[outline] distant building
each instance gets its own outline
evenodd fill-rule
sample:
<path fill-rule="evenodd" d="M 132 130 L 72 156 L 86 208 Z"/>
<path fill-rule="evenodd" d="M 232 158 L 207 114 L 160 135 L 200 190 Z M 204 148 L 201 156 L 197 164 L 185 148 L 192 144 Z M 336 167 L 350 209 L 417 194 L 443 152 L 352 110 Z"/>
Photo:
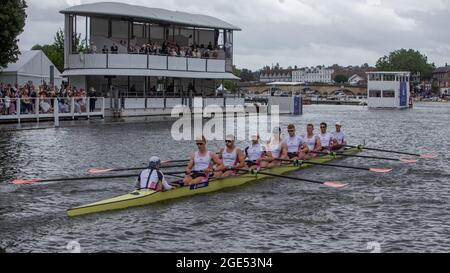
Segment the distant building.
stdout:
<path fill-rule="evenodd" d="M 127 3 L 105 2 L 98 2 L 73 6 L 60 11 L 64 16 L 65 24 L 65 70 L 63 75 L 67 77 L 70 84 L 79 88 L 86 88 L 94 87 L 102 96 L 113 97 L 113 90 L 117 91 L 122 98 L 140 98 L 140 105 L 145 105 L 144 101 L 146 97 L 165 98 L 181 98 L 187 96 L 191 99 L 195 96 L 214 96 L 216 88 L 222 80 L 239 80 L 232 74 L 233 58 L 233 33 L 242 29 L 220 19 L 206 15 L 132 5 Z M 80 30 L 85 28 L 84 42 L 89 46 L 88 52 L 79 52 L 72 38 L 81 34 Z"/>
<path fill-rule="evenodd" d="M 48 85 L 50 82 L 51 66 L 54 66 L 53 74 L 54 72 L 54 82 L 55 86 L 61 85 L 62 79 L 61 74 L 55 66 L 41 50 L 32 50 L 30 51 L 22 51 L 17 62 L 8 64 L 8 66 L 4 69 L 0 69 L 0 82 L 13 85 L 17 84 L 20 85 L 24 85 L 30 81 L 37 85 L 41 85 L 45 81 Z"/>
<path fill-rule="evenodd" d="M 436 68 L 433 72 L 433 82 L 439 89 L 441 97 L 443 95 L 450 95 L 450 66 L 446 65 L 447 66 Z"/>
<path fill-rule="evenodd" d="M 292 80 L 292 69 L 273 69 L 269 70 L 262 70 L 260 74 L 259 81 L 262 82 L 266 83 L 275 82 L 291 82 Z"/>
<path fill-rule="evenodd" d="M 410 93 L 410 72 L 367 72 L 368 80 L 368 106 L 371 108 L 396 108 L 400 109 L 409 107 Z"/>
<path fill-rule="evenodd" d="M 365 81 L 365 79 L 359 75 L 357 74 L 355 74 L 350 77 L 349 76 L 348 83 L 348 84 L 353 85 L 358 85 Z"/>
<path fill-rule="evenodd" d="M 318 66 L 320 67 L 310 68 L 303 68 L 292 71 L 292 81 L 295 82 L 320 83 L 333 83 L 332 75 L 334 71 L 333 69 L 326 68 L 322 67 Z"/>
<path fill-rule="evenodd" d="M 336 65 L 335 65 L 331 67 L 334 71 L 332 78 L 333 80 L 338 75 L 343 75 L 350 79 L 352 77 L 356 75 L 357 75 L 363 79 L 356 84 L 357 85 L 367 85 L 367 80 L 366 73 L 368 72 L 372 72 L 376 71 L 376 68 L 370 67 L 351 66 L 343 67 Z"/>

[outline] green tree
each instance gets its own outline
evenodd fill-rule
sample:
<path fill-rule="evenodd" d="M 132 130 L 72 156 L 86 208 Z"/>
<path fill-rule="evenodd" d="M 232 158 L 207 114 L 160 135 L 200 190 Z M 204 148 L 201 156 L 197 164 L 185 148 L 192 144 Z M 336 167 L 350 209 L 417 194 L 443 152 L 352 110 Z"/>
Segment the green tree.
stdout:
<path fill-rule="evenodd" d="M 32 47 L 32 50 L 42 50 L 44 53 L 50 60 L 60 72 L 64 70 L 64 50 L 65 49 L 61 50 L 57 48 L 53 45 L 44 45 L 42 46 L 40 45 L 36 45 Z"/>
<path fill-rule="evenodd" d="M 345 75 L 339 74 L 335 76 L 334 81 L 337 83 L 347 83 L 348 81 L 348 77 Z"/>
<path fill-rule="evenodd" d="M 428 57 L 418 51 L 411 49 L 401 49 L 391 52 L 388 56 L 384 56 L 379 59 L 376 64 L 376 69 L 384 71 L 409 71 L 414 74 L 420 73 L 421 78 L 427 80 L 431 79 L 433 70 L 435 69 L 435 65 L 432 63 L 428 63 Z"/>
<path fill-rule="evenodd" d="M 233 92 L 236 92 L 238 89 L 237 81 L 235 80 L 225 80 L 224 83 L 224 87 L 229 90 Z M 232 66 L 232 71 L 233 75 L 238 76 L 236 77 L 241 77 L 241 70 L 237 69 L 235 65 Z"/>
<path fill-rule="evenodd" d="M 27 16 L 25 10 L 28 6 L 24 0 L 2 0 L 0 7 L 0 27 L 1 25 L 0 34 L 0 68 L 6 67 L 9 63 L 16 62 L 20 53 L 18 46 L 18 37 L 23 31 L 25 25 L 25 21 Z"/>
<path fill-rule="evenodd" d="M 255 81 L 255 73 L 248 69 L 243 68 L 241 71 L 240 76 L 242 82 L 244 82 Z"/>
<path fill-rule="evenodd" d="M 62 72 L 64 69 L 64 33 L 60 28 L 55 35 L 53 44 L 41 45 L 36 45 L 32 47 L 32 50 L 42 50 L 46 55 L 52 62 L 58 70 Z M 85 46 L 85 41 L 81 39 L 81 34 L 78 34 L 75 39 L 75 44 L 78 52 L 85 52 L 86 47 Z"/>

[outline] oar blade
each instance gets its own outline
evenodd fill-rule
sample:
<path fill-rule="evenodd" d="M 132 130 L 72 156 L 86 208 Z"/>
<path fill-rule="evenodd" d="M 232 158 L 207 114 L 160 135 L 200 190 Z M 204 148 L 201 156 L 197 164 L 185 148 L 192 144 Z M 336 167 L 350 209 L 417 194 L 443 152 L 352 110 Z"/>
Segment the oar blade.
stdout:
<path fill-rule="evenodd" d="M 114 169 L 104 169 L 92 168 L 88 170 L 89 173 L 94 174 L 99 174 L 108 173 L 114 171 Z"/>
<path fill-rule="evenodd" d="M 337 188 L 343 188 L 348 186 L 349 185 L 344 183 L 333 181 L 329 181 L 331 182 L 326 182 L 322 185 L 328 186 L 326 187 Z"/>
<path fill-rule="evenodd" d="M 417 160 L 413 159 L 400 159 L 399 161 L 406 164 L 413 164 L 418 162 Z"/>
<path fill-rule="evenodd" d="M 429 154 L 424 154 L 420 155 L 420 158 L 427 159 L 436 159 L 437 157 L 437 155 Z"/>
<path fill-rule="evenodd" d="M 32 184 L 36 183 L 43 182 L 43 180 L 14 180 L 13 179 L 12 184 L 19 185 Z"/>
<path fill-rule="evenodd" d="M 370 172 L 379 173 L 388 173 L 392 171 L 392 169 L 388 169 L 376 168 L 370 168 L 369 170 Z"/>

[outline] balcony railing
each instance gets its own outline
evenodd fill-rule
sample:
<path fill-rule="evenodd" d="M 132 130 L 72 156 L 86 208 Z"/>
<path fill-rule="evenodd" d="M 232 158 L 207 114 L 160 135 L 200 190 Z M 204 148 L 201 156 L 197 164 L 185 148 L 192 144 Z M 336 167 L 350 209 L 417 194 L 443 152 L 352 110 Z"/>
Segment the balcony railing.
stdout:
<path fill-rule="evenodd" d="M 79 98 L 72 97 L 68 98 L 31 98 L 27 99 L 15 98 L 0 98 L 0 121 L 15 120 L 19 122 L 23 119 L 34 119 L 38 121 L 41 119 L 53 119 L 55 116 L 63 118 L 70 118 L 74 119 L 78 117 L 86 117 L 99 116 L 104 117 L 105 109 L 105 100 L 103 97 L 95 98 L 89 98 L 85 97 Z M 55 104 L 58 104 L 59 113 L 55 113 Z"/>
<path fill-rule="evenodd" d="M 133 54 L 73 54 L 69 55 L 68 64 L 68 69 L 141 69 L 164 70 L 186 71 L 193 72 L 230 72 L 231 66 L 231 60 L 211 59 L 184 57 L 177 56 L 157 55 Z"/>

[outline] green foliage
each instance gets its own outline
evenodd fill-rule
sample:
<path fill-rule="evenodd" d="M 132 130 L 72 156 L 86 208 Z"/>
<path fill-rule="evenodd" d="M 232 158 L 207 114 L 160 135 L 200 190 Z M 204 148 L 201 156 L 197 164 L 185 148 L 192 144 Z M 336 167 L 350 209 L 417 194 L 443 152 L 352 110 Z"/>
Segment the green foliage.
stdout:
<path fill-rule="evenodd" d="M 348 77 L 345 75 L 339 74 L 335 76 L 334 81 L 337 83 L 347 83 L 348 81 Z"/>
<path fill-rule="evenodd" d="M 16 62 L 20 53 L 18 46 L 18 37 L 23 31 L 25 24 L 25 20 L 27 16 L 25 10 L 28 6 L 24 0 L 2 0 L 0 7 L 0 68 L 4 68 L 10 63 Z"/>
<path fill-rule="evenodd" d="M 64 69 L 64 33 L 60 28 L 55 35 L 53 44 L 41 45 L 36 45 L 32 47 L 32 50 L 42 50 L 46 55 L 52 62 L 58 70 L 62 72 Z M 85 52 L 86 48 L 85 45 L 84 40 L 81 40 L 81 34 L 78 34 L 75 39 L 76 47 L 78 52 Z"/>
<path fill-rule="evenodd" d="M 63 71 L 64 67 L 64 50 L 65 49 L 61 50 L 57 48 L 53 45 L 46 45 L 40 46 L 42 45 L 36 45 L 32 47 L 32 50 L 42 50 L 44 53 L 51 61 L 59 71 Z"/>
<path fill-rule="evenodd" d="M 377 61 L 376 68 L 383 71 L 409 71 L 413 74 L 420 73 L 421 78 L 427 80 L 431 79 L 432 73 L 435 68 L 434 64 L 428 62 L 427 56 L 423 55 L 418 51 L 411 49 L 402 49 L 391 52 L 388 56 L 383 56 Z"/>
<path fill-rule="evenodd" d="M 224 83 L 224 87 L 230 91 L 232 92 L 236 92 L 238 89 L 237 81 L 233 80 L 225 80 Z M 233 65 L 232 68 L 232 72 L 234 76 L 240 77 L 241 75 L 241 70 L 237 69 L 235 65 Z"/>

